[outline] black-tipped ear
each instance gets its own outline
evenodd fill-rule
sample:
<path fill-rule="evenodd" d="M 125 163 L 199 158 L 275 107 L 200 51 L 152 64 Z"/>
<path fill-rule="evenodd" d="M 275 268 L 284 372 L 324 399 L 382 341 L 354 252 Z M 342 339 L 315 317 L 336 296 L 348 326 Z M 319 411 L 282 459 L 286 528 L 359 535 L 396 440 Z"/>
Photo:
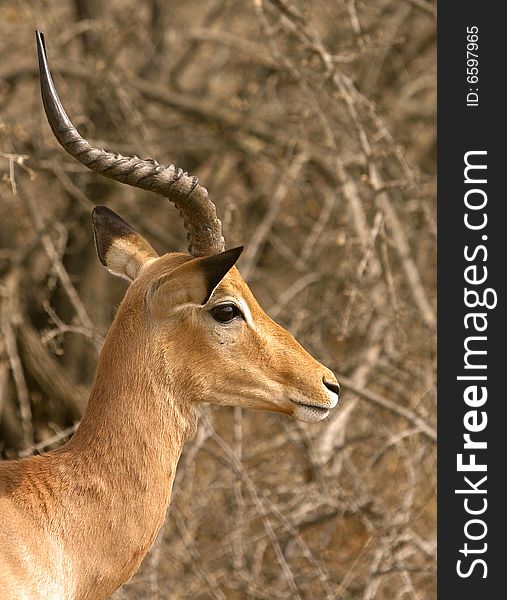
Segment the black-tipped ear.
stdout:
<path fill-rule="evenodd" d="M 107 267 L 106 255 L 108 251 L 116 239 L 136 234 L 132 227 L 117 214 L 108 208 L 103 206 L 97 206 L 93 209 L 92 216 L 92 224 L 96 248 L 98 256 L 102 264 Z"/>
<path fill-rule="evenodd" d="M 202 302 L 203 305 L 207 303 L 213 291 L 230 269 L 232 268 L 239 258 L 243 250 L 243 245 L 215 255 L 199 259 L 199 265 L 202 269 L 204 273 L 207 291 L 207 295 Z"/>
<path fill-rule="evenodd" d="M 98 256 L 101 262 L 109 271 L 130 281 L 135 279 L 144 263 L 149 259 L 157 258 L 157 254 L 151 246 L 142 236 L 135 232 L 133 228 L 117 214 L 105 206 L 96 206 L 92 213 L 92 220 L 95 242 Z"/>
<path fill-rule="evenodd" d="M 205 305 L 216 287 L 238 259 L 244 247 L 238 247 L 219 254 L 190 260 L 169 273 L 160 277 L 151 284 L 146 297 L 152 313 L 157 319 L 163 319 L 172 313 L 175 308 L 185 304 Z"/>

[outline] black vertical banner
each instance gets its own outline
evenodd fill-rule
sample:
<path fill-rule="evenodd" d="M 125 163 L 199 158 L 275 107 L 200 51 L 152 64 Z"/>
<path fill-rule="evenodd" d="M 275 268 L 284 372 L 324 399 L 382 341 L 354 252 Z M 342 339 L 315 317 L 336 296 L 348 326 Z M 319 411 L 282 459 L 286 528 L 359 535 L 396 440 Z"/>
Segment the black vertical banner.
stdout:
<path fill-rule="evenodd" d="M 507 22 L 502 17 L 502 2 L 438 2 L 438 384 L 438 596 L 440 600 L 507 598 L 504 583 L 507 573 L 505 561 L 507 491 L 507 420 L 504 407 L 507 403 L 507 329 L 506 325 L 507 231 L 507 110 L 506 94 Z"/>

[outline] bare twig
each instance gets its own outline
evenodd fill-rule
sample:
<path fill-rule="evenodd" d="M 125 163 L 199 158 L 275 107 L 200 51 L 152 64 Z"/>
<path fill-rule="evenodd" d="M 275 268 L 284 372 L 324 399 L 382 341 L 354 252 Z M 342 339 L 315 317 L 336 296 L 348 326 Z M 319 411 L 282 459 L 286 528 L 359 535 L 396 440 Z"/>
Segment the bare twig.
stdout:
<path fill-rule="evenodd" d="M 1 328 L 7 355 L 15 383 L 17 392 L 21 419 L 25 440 L 25 444 L 31 444 L 33 440 L 33 435 L 32 414 L 29 393 L 21 361 L 19 355 L 16 339 L 15 328 L 19 318 L 19 310 L 16 297 L 19 292 L 21 274 L 18 268 L 9 274 L 6 279 L 2 291 L 1 322 Z"/>

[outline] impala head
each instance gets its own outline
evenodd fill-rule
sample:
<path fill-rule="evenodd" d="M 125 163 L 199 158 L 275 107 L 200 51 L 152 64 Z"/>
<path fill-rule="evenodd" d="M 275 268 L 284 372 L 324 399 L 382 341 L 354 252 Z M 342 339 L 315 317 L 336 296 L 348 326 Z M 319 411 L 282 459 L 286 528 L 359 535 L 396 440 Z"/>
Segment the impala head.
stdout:
<path fill-rule="evenodd" d="M 338 401 L 339 385 L 331 371 L 317 361 L 283 328 L 270 319 L 261 308 L 235 266 L 243 248 L 226 250 L 220 222 L 207 191 L 196 180 L 172 165 L 166 168 L 155 161 L 123 156 L 92 147 L 75 129 L 61 105 L 48 68 L 42 33 L 38 33 L 37 38 L 43 103 L 53 132 L 61 145 L 84 165 L 112 179 L 161 194 L 177 205 L 188 233 L 189 254 L 171 253 L 159 256 L 147 241 L 109 208 L 96 207 L 93 213 L 93 226 L 98 256 L 107 270 L 131 282 L 126 298 L 135 304 L 148 336 L 158 350 L 156 367 L 166 370 L 180 393 L 188 394 L 188 399 L 286 413 L 302 421 L 315 422 L 325 418 Z"/>

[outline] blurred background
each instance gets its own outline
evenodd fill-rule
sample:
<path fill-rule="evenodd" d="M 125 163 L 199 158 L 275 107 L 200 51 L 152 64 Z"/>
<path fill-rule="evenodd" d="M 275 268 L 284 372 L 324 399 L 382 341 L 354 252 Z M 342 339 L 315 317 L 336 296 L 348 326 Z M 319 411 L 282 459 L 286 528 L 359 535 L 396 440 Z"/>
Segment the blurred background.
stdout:
<path fill-rule="evenodd" d="M 43 452 L 67 441 L 83 412 L 101 344 L 127 284 L 107 274 L 96 258 L 90 220 L 92 206 L 103 203 L 121 214 L 161 252 L 187 249 L 178 211 L 165 199 L 100 178 L 67 156 L 52 137 L 40 100 L 33 29 L 45 31 L 49 59 L 63 103 L 80 132 L 96 146 L 178 165 L 198 176 L 216 204 L 229 247 L 246 245 L 239 267 L 266 312 L 290 330 L 309 351 L 336 373 L 342 385 L 342 402 L 326 421 L 310 426 L 276 415 L 205 406 L 197 436 L 187 444 L 179 466 L 172 504 L 162 531 L 138 574 L 115 594 L 114 599 L 420 599 L 435 599 L 436 510 L 435 505 L 435 271 L 436 249 L 435 200 L 436 4 L 428 0 L 185 0 L 37 0 L 25 2 L 2 0 L 0 11 L 0 452 L 3 459 Z"/>

